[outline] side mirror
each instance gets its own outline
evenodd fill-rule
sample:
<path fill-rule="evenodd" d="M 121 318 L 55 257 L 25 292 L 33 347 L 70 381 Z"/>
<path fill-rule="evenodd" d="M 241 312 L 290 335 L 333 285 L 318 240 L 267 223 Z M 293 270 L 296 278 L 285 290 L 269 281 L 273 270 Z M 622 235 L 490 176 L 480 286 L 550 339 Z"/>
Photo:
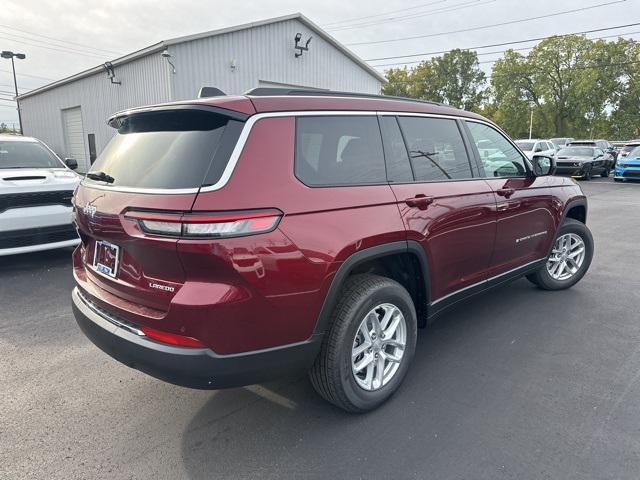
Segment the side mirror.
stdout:
<path fill-rule="evenodd" d="M 74 170 L 78 168 L 78 161 L 72 158 L 65 158 L 64 162 L 70 169 Z"/>
<path fill-rule="evenodd" d="M 541 176 L 547 176 L 555 174 L 556 167 L 555 160 L 551 157 L 544 155 L 535 155 L 532 159 L 533 172 L 536 177 Z"/>

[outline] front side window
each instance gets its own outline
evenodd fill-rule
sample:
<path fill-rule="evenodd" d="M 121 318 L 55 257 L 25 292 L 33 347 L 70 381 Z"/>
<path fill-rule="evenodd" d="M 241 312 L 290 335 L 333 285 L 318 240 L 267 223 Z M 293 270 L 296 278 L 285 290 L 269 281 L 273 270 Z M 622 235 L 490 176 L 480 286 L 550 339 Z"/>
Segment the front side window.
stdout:
<path fill-rule="evenodd" d="M 461 179 L 468 179 L 473 177 L 469 160 L 460 131 L 455 120 L 423 117 L 397 117 L 406 142 L 412 166 L 416 181 L 439 181 Z"/>
<path fill-rule="evenodd" d="M 382 143 L 378 121 L 375 116 L 365 116 L 346 115 L 342 116 L 301 116 L 296 119 L 295 175 L 307 186 L 324 186 L 370 184 L 386 183 L 386 176 Z"/>
<path fill-rule="evenodd" d="M 41 144 L 37 142 L 15 141 L 4 141 L 0 140 L 0 169 L 19 168 L 64 168 L 64 166 L 57 157 Z"/>
<path fill-rule="evenodd" d="M 525 160 L 515 147 L 500 133 L 489 125 L 468 121 L 466 123 L 479 153 L 487 177 L 521 177 L 526 175 L 527 171 Z"/>

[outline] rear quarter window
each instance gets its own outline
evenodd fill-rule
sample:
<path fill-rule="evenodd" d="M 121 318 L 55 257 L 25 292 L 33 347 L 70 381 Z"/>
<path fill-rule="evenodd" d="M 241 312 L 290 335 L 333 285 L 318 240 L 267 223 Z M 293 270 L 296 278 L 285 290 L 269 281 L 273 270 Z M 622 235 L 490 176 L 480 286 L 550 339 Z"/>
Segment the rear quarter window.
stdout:
<path fill-rule="evenodd" d="M 197 188 L 205 184 L 215 183 L 220 177 L 229 159 L 230 153 L 237 140 L 243 123 L 225 115 L 211 111 L 196 109 L 175 109 L 159 111 L 137 113 L 111 122 L 117 132 L 91 168 L 91 172 L 104 172 L 112 177 L 115 181 L 109 186 L 160 189 L 172 189 Z"/>
<path fill-rule="evenodd" d="M 377 118 L 372 116 L 343 115 L 345 116 L 301 116 L 296 119 L 295 176 L 307 186 L 329 186 L 375 184 L 386 183 L 386 175 L 381 137 Z"/>

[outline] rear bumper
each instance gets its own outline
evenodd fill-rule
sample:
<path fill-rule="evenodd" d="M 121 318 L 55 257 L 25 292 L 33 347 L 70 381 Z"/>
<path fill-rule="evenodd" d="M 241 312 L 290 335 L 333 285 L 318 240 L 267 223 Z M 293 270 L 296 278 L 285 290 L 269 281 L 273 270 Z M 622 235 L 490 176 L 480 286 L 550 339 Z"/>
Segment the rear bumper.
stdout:
<path fill-rule="evenodd" d="M 173 384 L 197 389 L 218 389 L 248 385 L 307 370 L 311 367 L 320 348 L 321 336 L 313 336 L 309 341 L 262 350 L 229 355 L 218 355 L 208 348 L 188 348 L 166 345 L 150 340 L 142 334 L 136 333 L 136 327 L 124 324 L 118 325 L 116 320 L 103 313 L 84 298 L 77 287 L 72 291 L 72 306 L 77 323 L 83 332 L 95 345 L 120 362 L 154 377 Z"/>

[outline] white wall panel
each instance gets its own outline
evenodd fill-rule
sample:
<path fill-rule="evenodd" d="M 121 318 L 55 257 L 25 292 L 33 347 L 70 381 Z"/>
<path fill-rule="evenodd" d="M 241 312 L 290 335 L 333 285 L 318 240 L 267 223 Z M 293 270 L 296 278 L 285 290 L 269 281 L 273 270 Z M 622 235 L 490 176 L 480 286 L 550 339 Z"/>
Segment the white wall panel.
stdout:
<path fill-rule="evenodd" d="M 169 71 L 165 60 L 157 53 L 115 67 L 115 74 L 121 85 L 111 84 L 106 72 L 94 74 L 20 100 L 25 135 L 34 136 L 45 142 L 62 157 L 70 156 L 71 152 L 67 151 L 63 129 L 63 110 L 75 107 L 81 107 L 84 132 L 84 149 L 88 152 L 87 134 L 94 133 L 96 137 L 96 148 L 99 153 L 114 133 L 112 128 L 105 123 L 109 115 L 124 109 L 147 104 L 170 101 Z"/>
<path fill-rule="evenodd" d="M 251 88 L 257 87 L 260 81 L 346 91 L 378 94 L 381 88 L 381 82 L 328 42 L 323 39 L 300 21 L 293 19 L 243 30 L 172 45 L 169 49 L 174 57 L 177 72 L 174 78 L 174 99 L 179 100 L 193 98 L 202 86 L 216 86 L 228 94 L 239 94 Z M 313 36 L 308 51 L 298 58 L 294 56 L 294 37 L 297 32 L 302 33 L 302 43 L 306 42 L 309 36 Z M 230 68 L 233 61 L 236 68 Z"/>

